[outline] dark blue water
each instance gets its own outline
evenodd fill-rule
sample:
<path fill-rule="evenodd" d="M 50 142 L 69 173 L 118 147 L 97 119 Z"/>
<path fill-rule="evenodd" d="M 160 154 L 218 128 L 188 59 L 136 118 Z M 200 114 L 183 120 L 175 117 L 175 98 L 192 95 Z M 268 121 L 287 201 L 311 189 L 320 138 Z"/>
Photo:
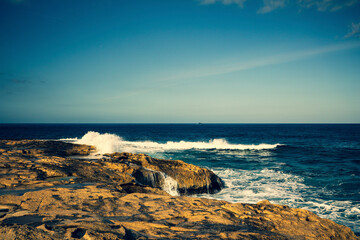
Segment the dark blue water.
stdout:
<path fill-rule="evenodd" d="M 68 141 L 84 143 L 96 145 L 100 152 L 120 151 L 141 152 L 146 153 L 152 156 L 170 159 L 180 159 L 193 164 L 210 168 L 226 181 L 227 188 L 215 195 L 201 195 L 205 197 L 209 197 L 236 202 L 244 202 L 255 203 L 265 198 L 275 203 L 308 209 L 323 217 L 331 219 L 336 222 L 350 227 L 359 235 L 360 229 L 360 124 L 17 124 L 11 125 L 3 123 L 0 127 L 0 139 L 62 139 Z"/>

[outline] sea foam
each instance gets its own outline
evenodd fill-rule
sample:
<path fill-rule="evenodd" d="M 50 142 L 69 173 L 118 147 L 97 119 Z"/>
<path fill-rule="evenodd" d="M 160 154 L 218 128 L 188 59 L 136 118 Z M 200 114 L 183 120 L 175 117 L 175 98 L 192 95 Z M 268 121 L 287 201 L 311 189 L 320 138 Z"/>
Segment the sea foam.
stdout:
<path fill-rule="evenodd" d="M 248 145 L 240 144 L 233 144 L 229 143 L 224 139 L 215 139 L 207 141 L 199 141 L 195 142 L 189 141 L 180 141 L 176 142 L 172 141 L 168 141 L 165 143 L 161 143 L 150 141 L 127 141 L 118 135 L 107 133 L 102 134 L 94 131 L 89 131 L 80 139 L 75 139 L 73 142 L 80 144 L 94 145 L 99 153 L 127 152 L 138 153 L 155 153 L 168 151 L 172 151 L 194 149 L 204 150 L 207 149 L 232 150 L 255 150 L 272 149 L 277 147 L 282 144 L 257 144 L 259 145 L 252 144 Z"/>
<path fill-rule="evenodd" d="M 355 219 L 359 219 L 360 209 L 360 204 L 354 202 L 343 200 L 325 200 L 318 196 L 319 189 L 313 186 L 306 185 L 304 178 L 293 174 L 286 173 L 276 169 L 246 170 L 240 169 L 216 168 L 211 170 L 225 181 L 226 188 L 216 194 L 198 194 L 197 197 L 202 197 L 229 201 L 230 202 L 255 203 L 265 199 L 269 200 L 271 203 L 285 205 L 295 208 L 303 208 L 313 212 L 319 216 L 324 218 L 328 218 L 344 225 L 351 227 L 355 232 L 359 232 L 360 228 Z M 349 221 L 349 219 L 354 219 L 354 221 Z"/>

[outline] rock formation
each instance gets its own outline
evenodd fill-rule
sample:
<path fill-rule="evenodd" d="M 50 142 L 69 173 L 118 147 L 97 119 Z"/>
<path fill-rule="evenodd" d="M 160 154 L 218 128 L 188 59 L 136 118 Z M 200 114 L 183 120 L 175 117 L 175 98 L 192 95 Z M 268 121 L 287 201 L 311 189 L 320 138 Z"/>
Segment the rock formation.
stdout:
<path fill-rule="evenodd" d="M 111 185 L 116 185 L 119 189 L 123 187 L 128 188 L 146 186 L 168 190 L 168 192 L 173 191 L 174 195 L 181 194 L 185 194 L 202 193 L 206 192 L 213 193 L 221 190 L 224 186 L 222 180 L 209 170 L 192 165 L 179 160 L 174 161 L 168 160 L 155 159 L 143 154 L 119 153 L 109 154 L 104 158 L 97 159 L 85 158 L 79 158 L 79 156 L 87 155 L 96 149 L 90 146 L 73 144 L 56 141 L 24 140 L 18 141 L 4 141 L 0 141 L 1 161 L 1 177 L 0 188 L 32 188 L 44 186 L 53 186 L 66 183 L 96 182 L 97 183 L 102 182 Z"/>
<path fill-rule="evenodd" d="M 177 160 L 163 160 L 152 158 L 144 154 L 118 153 L 106 155 L 112 160 L 112 164 L 125 165 L 132 169 L 131 175 L 135 177 L 137 181 L 148 186 L 155 187 L 158 185 L 162 186 L 166 177 L 170 177 L 177 181 L 177 189 L 180 194 L 211 193 L 219 192 L 224 186 L 222 180 L 211 171 L 205 168 L 203 168 Z"/>
<path fill-rule="evenodd" d="M 321 218 L 310 212 L 302 209 L 293 209 L 286 206 L 276 205 L 263 201 L 257 204 L 234 204 L 223 201 L 189 197 L 183 195 L 198 192 L 217 192 L 223 187 L 222 181 L 209 170 L 179 161 L 159 160 L 142 154 L 120 153 L 111 154 L 99 159 L 84 157 L 94 150 L 91 146 L 69 144 L 55 141 L 37 141 L 33 140 L 11 141 L 2 140 L 0 146 L 0 239 L 154 239 L 158 238 L 195 239 L 359 239 L 349 228 Z M 165 190 L 173 194 L 178 193 L 184 196 L 170 196 Z"/>

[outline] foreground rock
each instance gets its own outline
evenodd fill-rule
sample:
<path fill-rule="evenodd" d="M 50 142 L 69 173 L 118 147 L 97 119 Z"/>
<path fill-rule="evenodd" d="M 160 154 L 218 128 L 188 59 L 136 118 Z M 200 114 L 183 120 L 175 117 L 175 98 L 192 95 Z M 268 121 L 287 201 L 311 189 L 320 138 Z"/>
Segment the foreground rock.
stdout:
<path fill-rule="evenodd" d="M 69 183 L 100 182 L 116 185 L 118 189 L 124 188 L 125 193 L 130 191 L 134 188 L 137 189 L 142 186 L 146 186 L 163 189 L 173 193 L 173 195 L 183 194 L 206 193 L 213 193 L 221 190 L 224 186 L 222 180 L 209 170 L 192 165 L 179 160 L 163 160 L 152 158 L 146 155 L 142 154 L 120 153 L 110 154 L 105 158 L 97 159 L 68 157 L 75 156 L 88 155 L 94 148 L 84 145 L 79 145 L 55 141 L 24 140 L 18 141 L 10 141 L 2 140 L 0 143 L 0 171 L 1 175 L 0 188 L 14 189 L 27 188 L 46 187 Z"/>
<path fill-rule="evenodd" d="M 308 211 L 300 209 L 292 209 L 285 206 L 273 205 L 267 202 L 256 204 L 231 204 L 224 201 L 187 197 L 173 197 L 163 192 L 155 194 L 141 193 L 123 194 L 113 189 L 109 189 L 98 184 L 76 188 L 54 188 L 33 192 L 28 192 L 21 196 L 0 196 L 1 207 L 5 215 L 1 219 L 3 228 L 0 232 L 0 239 L 10 239 L 11 234 L 20 235 L 26 233 L 35 237 L 26 239 L 38 239 L 40 235 L 44 239 L 77 239 L 135 239 L 160 238 L 233 239 L 358 239 L 349 228 L 336 224 L 330 220 L 322 219 Z"/>
<path fill-rule="evenodd" d="M 177 186 L 180 192 L 213 192 L 222 188 L 222 182 L 211 171 L 178 161 L 168 161 L 151 158 L 145 155 L 122 153 L 111 154 L 105 159 L 69 158 L 70 155 L 85 155 L 91 152 L 93 147 L 41 141 L 0 141 L 0 169 L 1 173 L 0 208 L 0 239 L 154 239 L 158 238 L 195 239 L 358 239 L 350 229 L 326 219 L 322 219 L 309 211 L 271 204 L 266 201 L 255 204 L 233 204 L 223 201 L 170 195 L 161 189 L 169 182 L 173 184 L 168 178 L 177 180 Z M 48 145 L 54 149 L 49 150 Z M 51 155 L 54 151 L 56 156 Z"/>

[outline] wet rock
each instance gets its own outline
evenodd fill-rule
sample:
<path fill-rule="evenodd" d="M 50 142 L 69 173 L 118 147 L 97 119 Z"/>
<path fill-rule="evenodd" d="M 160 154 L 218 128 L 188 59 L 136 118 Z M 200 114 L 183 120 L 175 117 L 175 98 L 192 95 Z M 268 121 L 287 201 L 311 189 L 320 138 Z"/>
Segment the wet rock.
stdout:
<path fill-rule="evenodd" d="M 180 160 L 167 160 L 152 158 L 144 154 L 120 153 L 108 154 L 108 155 L 112 161 L 133 166 L 141 167 L 141 169 L 133 173 L 133 176 L 142 183 L 155 187 L 161 187 L 164 176 L 163 178 L 160 173 L 163 173 L 173 179 L 177 182 L 178 192 L 182 194 L 213 193 L 217 192 L 224 188 L 224 184 L 222 180 L 210 170 L 186 163 Z M 139 180 L 135 177 L 139 177 Z"/>
<path fill-rule="evenodd" d="M 136 180 L 138 182 L 143 185 L 149 186 L 154 188 L 155 187 L 159 187 L 164 185 L 165 184 L 164 181 L 165 180 L 163 176 L 160 172 L 149 170 L 144 168 L 140 168 L 135 171 L 134 172 L 132 175 Z"/>
<path fill-rule="evenodd" d="M 166 190 L 174 195 L 181 194 L 212 193 L 220 191 L 224 186 L 222 180 L 209 170 L 189 164 L 179 160 L 164 160 L 153 158 L 143 154 L 122 153 L 108 154 L 107 158 L 99 159 L 87 159 L 72 157 L 68 157 L 88 154 L 95 149 L 89 146 L 66 143 L 58 141 L 24 140 L 0 140 L 0 147 L 1 151 L 0 160 L 1 188 L 9 189 L 47 187 L 63 184 L 67 177 L 75 177 L 76 181 L 89 182 L 103 182 L 112 185 L 120 185 L 134 183 L 141 185 Z"/>
<path fill-rule="evenodd" d="M 120 153 L 110 154 L 107 158 L 99 159 L 68 157 L 88 153 L 93 149 L 88 146 L 63 144 L 55 141 L 51 142 L 31 140 L 11 141 L 0 140 L 0 239 L 156 239 L 160 238 L 195 239 L 327 239 L 359 239 L 350 229 L 302 209 L 293 209 L 286 206 L 272 204 L 267 200 L 254 204 L 233 204 L 223 201 L 170 195 L 163 190 L 170 192 L 172 187 L 176 186 L 176 190 L 181 193 L 215 192 L 220 190 L 223 186 L 222 180 L 210 171 L 181 161 L 159 160 L 143 154 Z"/>

